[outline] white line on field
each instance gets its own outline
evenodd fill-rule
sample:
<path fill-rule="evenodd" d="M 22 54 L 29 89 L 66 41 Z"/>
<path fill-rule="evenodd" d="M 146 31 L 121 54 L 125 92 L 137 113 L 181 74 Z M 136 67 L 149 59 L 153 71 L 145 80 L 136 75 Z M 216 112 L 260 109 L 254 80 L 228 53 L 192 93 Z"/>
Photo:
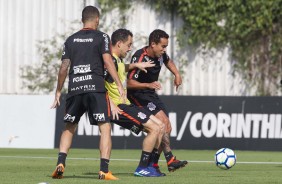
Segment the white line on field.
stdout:
<path fill-rule="evenodd" d="M 52 157 L 41 157 L 21 156 L 0 156 L 0 158 L 8 158 L 25 159 L 56 159 L 58 158 Z M 282 162 L 237 162 L 235 163 L 244 164 L 261 164 L 278 165 L 282 165 Z M 66 159 L 71 160 L 100 160 L 100 158 L 75 158 L 69 157 Z M 133 162 L 140 161 L 137 159 L 118 159 L 112 158 L 109 160 L 116 161 L 126 161 Z M 214 163 L 214 161 L 208 161 L 192 160 L 188 160 L 188 162 L 193 163 Z M 161 162 L 165 162 L 165 160 L 160 160 Z"/>

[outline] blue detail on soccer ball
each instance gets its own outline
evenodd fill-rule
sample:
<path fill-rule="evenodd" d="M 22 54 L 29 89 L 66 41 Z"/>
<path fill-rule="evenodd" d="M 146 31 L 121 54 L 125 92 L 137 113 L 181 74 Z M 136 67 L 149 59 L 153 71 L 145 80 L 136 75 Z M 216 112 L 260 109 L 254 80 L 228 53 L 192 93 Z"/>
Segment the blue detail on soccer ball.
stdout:
<path fill-rule="evenodd" d="M 215 155 L 215 162 L 216 164 L 219 168 L 227 170 L 234 166 L 236 163 L 236 159 L 237 159 L 235 154 L 234 151 L 228 148 L 222 148 L 218 150 Z"/>

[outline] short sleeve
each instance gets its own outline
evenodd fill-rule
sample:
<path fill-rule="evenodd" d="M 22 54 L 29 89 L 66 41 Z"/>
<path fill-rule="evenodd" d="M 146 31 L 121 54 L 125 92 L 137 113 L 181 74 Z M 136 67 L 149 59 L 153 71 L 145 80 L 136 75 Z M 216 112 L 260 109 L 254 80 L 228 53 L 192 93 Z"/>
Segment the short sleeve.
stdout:
<path fill-rule="evenodd" d="M 108 53 L 111 54 L 110 47 L 110 37 L 106 34 L 104 32 L 102 40 L 101 49 L 102 54 Z"/>
<path fill-rule="evenodd" d="M 62 55 L 61 60 L 66 59 L 70 59 L 68 45 L 67 47 L 67 42 L 65 42 L 63 46 Z"/>
<path fill-rule="evenodd" d="M 137 80 L 139 77 L 140 69 L 136 68 L 128 72 L 127 78 L 130 79 Z M 143 62 L 144 57 L 143 53 L 141 56 L 133 55 L 131 59 L 131 63 L 134 63 Z"/>
<path fill-rule="evenodd" d="M 114 81 L 112 77 L 108 71 L 109 70 L 105 69 L 104 74 L 105 81 L 107 81 L 109 83 L 113 83 Z M 118 67 L 117 60 L 113 57 L 112 56 L 114 64 L 117 72 L 118 72 Z"/>
<path fill-rule="evenodd" d="M 163 55 L 163 63 L 166 64 L 169 62 L 170 58 L 165 52 Z"/>

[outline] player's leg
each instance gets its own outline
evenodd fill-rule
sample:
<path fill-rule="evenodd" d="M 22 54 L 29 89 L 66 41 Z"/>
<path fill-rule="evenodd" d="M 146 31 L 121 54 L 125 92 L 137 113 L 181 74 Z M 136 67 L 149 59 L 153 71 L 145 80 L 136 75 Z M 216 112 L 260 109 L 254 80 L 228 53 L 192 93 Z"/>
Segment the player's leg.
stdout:
<path fill-rule="evenodd" d="M 154 165 L 154 161 L 156 161 L 156 163 L 159 163 L 158 162 L 160 155 L 158 151 L 159 151 L 161 142 L 162 142 L 162 139 L 165 132 L 165 127 L 164 123 L 163 123 L 157 118 L 155 117 L 157 116 L 151 115 L 150 118 L 152 120 L 161 127 L 161 130 L 157 141 L 153 150 L 151 154 L 151 158 L 149 162 L 149 166 L 154 167 L 158 173 L 159 173 L 163 176 L 166 176 L 166 174 L 161 172 L 159 168 L 158 164 L 155 164 Z"/>
<path fill-rule="evenodd" d="M 66 105 L 66 113 L 64 117 L 65 124 L 65 128 L 61 135 L 59 149 L 57 164 L 56 168 L 55 169 L 52 174 L 52 178 L 56 179 L 60 179 L 63 178 L 63 174 L 65 169 L 66 163 L 66 158 L 72 142 L 73 136 L 77 127 L 77 123 L 79 122 L 80 118 L 83 114 L 85 109 L 82 104 L 82 100 L 81 96 L 75 96 L 68 99 L 67 98 Z"/>
<path fill-rule="evenodd" d="M 110 159 L 112 145 L 111 136 L 111 127 L 110 123 L 100 123 L 98 124 L 101 135 L 100 138 L 100 146 L 99 144 L 100 152 L 100 156 L 101 158 Z M 108 168 L 106 168 L 105 172 L 108 172 Z"/>
<path fill-rule="evenodd" d="M 175 156 L 174 156 L 170 147 L 170 136 L 171 128 L 169 119 L 162 109 L 155 116 L 161 120 L 169 128 L 166 128 L 166 130 L 162 139 L 162 140 L 158 154 L 154 153 L 156 154 L 154 162 L 155 166 L 157 166 L 159 156 L 162 150 L 164 153 L 165 158 L 167 162 L 168 170 L 170 172 L 172 172 L 180 168 L 185 166 L 188 162 L 185 160 L 183 161 L 177 160 Z"/>
<path fill-rule="evenodd" d="M 60 140 L 60 143 L 58 157 L 57 164 L 56 168 L 52 174 L 52 177 L 56 179 L 61 179 L 63 176 L 64 171 L 66 164 L 65 165 L 67 155 L 71 145 L 73 136 L 77 126 L 77 124 L 70 123 L 66 123 L 65 129 L 62 133 Z"/>
<path fill-rule="evenodd" d="M 150 158 L 151 153 L 156 143 L 159 147 L 160 143 L 160 132 L 163 132 L 162 124 L 158 122 L 158 123 L 154 122 L 151 118 L 151 113 L 146 110 L 146 109 L 138 107 L 134 105 L 119 104 L 118 107 L 123 110 L 119 116 L 119 120 L 112 120 L 112 122 L 121 126 L 137 134 L 139 134 L 142 130 L 146 132 L 147 132 L 147 136 L 144 138 L 143 143 L 141 156 L 139 164 L 134 174 L 136 176 L 152 177 L 156 177 L 161 176 L 153 167 L 148 167 L 148 162 Z"/>
<path fill-rule="evenodd" d="M 86 104 L 88 112 L 89 119 L 91 124 L 93 125 L 97 125 L 99 126 L 100 134 L 100 146 L 99 144 L 100 152 L 100 164 L 99 179 L 106 180 L 118 180 L 118 178 L 112 175 L 108 168 L 109 166 L 111 151 L 112 145 L 111 134 L 110 115 L 110 105 L 108 99 L 108 97 L 106 93 L 88 93 L 86 96 L 84 103 Z"/>
<path fill-rule="evenodd" d="M 111 133 L 111 127 L 110 123 L 106 122 L 107 123 L 100 123 L 98 124 L 100 132 L 100 143 L 99 147 L 100 151 L 100 164 L 99 179 L 110 180 L 118 180 L 118 178 L 112 175 L 108 168 L 110 160 L 111 150 L 112 146 Z"/>
<path fill-rule="evenodd" d="M 151 154 L 153 150 L 156 145 L 159 146 L 159 142 L 158 140 L 162 130 L 161 125 L 160 125 L 156 123 L 151 119 L 150 119 L 145 123 L 143 125 L 144 127 L 144 131 L 147 132 L 147 136 L 145 137 L 143 141 L 143 145 L 142 152 L 139 164 L 136 170 L 135 171 L 134 175 L 137 176 L 154 177 L 156 177 L 165 176 L 160 173 L 153 167 L 149 165 L 149 162 L 151 158 Z"/>
<path fill-rule="evenodd" d="M 162 121 L 156 117 L 157 116 L 151 115 L 150 117 L 150 121 L 151 120 L 156 124 L 158 125 L 160 129 L 157 141 L 154 148 L 159 148 L 162 141 L 163 136 L 165 132 L 165 127 L 164 123 L 160 122 Z"/>

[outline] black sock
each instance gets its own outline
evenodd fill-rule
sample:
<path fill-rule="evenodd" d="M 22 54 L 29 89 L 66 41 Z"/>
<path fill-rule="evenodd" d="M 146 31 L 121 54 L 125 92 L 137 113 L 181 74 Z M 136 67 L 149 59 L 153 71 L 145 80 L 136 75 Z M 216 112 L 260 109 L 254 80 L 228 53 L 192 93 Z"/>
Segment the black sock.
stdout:
<path fill-rule="evenodd" d="M 149 160 L 151 155 L 151 153 L 144 151 L 142 151 L 142 152 L 139 164 L 140 167 L 147 167 L 148 165 Z"/>
<path fill-rule="evenodd" d="M 103 173 L 108 173 L 109 159 L 107 159 L 101 158 L 100 161 L 100 171 L 105 172 Z"/>
<path fill-rule="evenodd" d="M 67 155 L 66 153 L 60 152 L 59 151 L 57 164 L 58 166 L 61 162 L 64 166 L 64 168 L 66 164 L 65 163 Z"/>
<path fill-rule="evenodd" d="M 167 163 L 173 158 L 173 155 L 171 151 L 170 152 L 164 153 L 164 155 L 166 159 Z"/>
<path fill-rule="evenodd" d="M 158 153 L 158 149 L 154 148 L 151 155 L 151 160 L 150 158 L 151 162 L 153 162 L 154 164 L 158 164 L 158 163 L 160 156 Z"/>

